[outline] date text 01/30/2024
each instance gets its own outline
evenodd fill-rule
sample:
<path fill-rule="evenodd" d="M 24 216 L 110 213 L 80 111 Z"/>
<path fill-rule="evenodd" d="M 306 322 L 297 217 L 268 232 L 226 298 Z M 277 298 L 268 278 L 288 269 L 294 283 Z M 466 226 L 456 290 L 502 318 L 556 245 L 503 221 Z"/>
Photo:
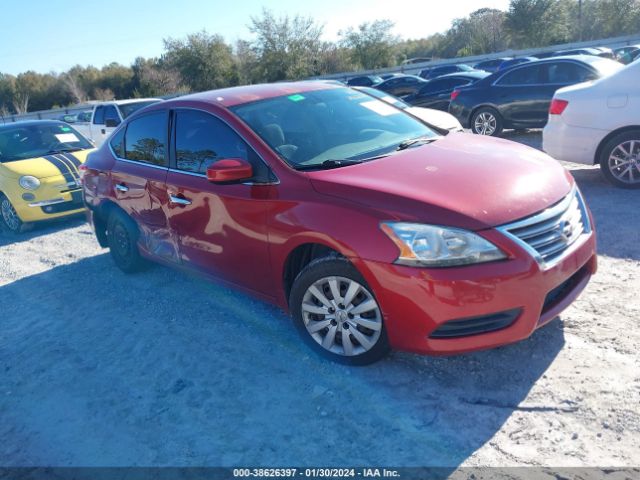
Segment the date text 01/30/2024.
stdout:
<path fill-rule="evenodd" d="M 368 468 L 354 469 L 356 468 L 307 468 L 303 469 L 291 468 L 238 468 L 233 470 L 233 476 L 238 478 L 247 477 L 261 478 L 272 477 L 293 477 L 316 478 L 330 478 L 343 477 L 347 478 L 351 477 L 378 478 L 385 477 L 387 478 L 400 477 L 399 471 L 390 469 Z"/>

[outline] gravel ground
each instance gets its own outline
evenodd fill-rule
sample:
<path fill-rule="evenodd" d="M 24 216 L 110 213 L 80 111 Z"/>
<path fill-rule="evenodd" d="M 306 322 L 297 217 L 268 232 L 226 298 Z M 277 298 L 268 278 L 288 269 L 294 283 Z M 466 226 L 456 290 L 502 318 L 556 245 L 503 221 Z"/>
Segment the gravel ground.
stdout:
<path fill-rule="evenodd" d="M 320 360 L 301 344 L 287 317 L 275 307 L 194 277 L 159 266 L 131 277 L 121 273 L 97 244 L 89 227 L 79 219 L 46 226 L 18 238 L 0 234 L 0 465 L 11 466 L 194 466 L 302 465 L 311 466 L 378 465 L 399 466 L 637 466 L 640 462 L 640 333 L 637 327 L 640 316 L 640 216 L 637 193 L 611 188 L 594 168 L 569 164 L 595 216 L 599 232 L 599 271 L 579 300 L 560 317 L 523 342 L 498 349 L 459 356 L 436 358 L 397 353 L 368 368 L 348 368 Z M 509 138 L 539 147 L 539 131 Z"/>

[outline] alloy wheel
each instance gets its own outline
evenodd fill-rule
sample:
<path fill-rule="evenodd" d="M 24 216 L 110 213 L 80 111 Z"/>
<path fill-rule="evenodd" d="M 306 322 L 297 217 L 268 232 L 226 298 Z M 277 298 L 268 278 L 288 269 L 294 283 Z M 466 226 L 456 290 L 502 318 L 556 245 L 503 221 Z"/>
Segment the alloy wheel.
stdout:
<path fill-rule="evenodd" d="M 608 160 L 608 167 L 612 176 L 619 181 L 626 184 L 636 184 L 640 182 L 640 141 L 634 140 L 628 140 L 618 145 L 612 150 Z"/>
<path fill-rule="evenodd" d="M 313 283 L 305 292 L 301 308 L 304 324 L 311 337 L 327 351 L 344 356 L 353 356 L 362 354 L 372 349 L 380 338 L 382 331 L 382 317 L 380 309 L 374 297 L 365 286 L 349 278 L 337 276 L 331 276 L 322 278 Z"/>
<path fill-rule="evenodd" d="M 474 126 L 474 130 L 477 134 L 486 135 L 492 135 L 496 131 L 497 125 L 497 121 L 494 115 L 489 112 L 481 112 L 475 119 Z"/>
<path fill-rule="evenodd" d="M 4 197 L 1 202 L 0 207 L 3 219 L 8 228 L 12 231 L 18 231 L 20 227 L 21 221 L 17 214 L 16 210 L 8 199 Z"/>

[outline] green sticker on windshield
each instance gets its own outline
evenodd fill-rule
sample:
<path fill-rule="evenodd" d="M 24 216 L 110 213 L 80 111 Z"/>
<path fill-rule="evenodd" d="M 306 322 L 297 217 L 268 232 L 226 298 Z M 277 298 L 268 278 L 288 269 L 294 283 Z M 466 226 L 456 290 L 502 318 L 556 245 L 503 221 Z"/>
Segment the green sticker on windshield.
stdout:
<path fill-rule="evenodd" d="M 63 127 L 65 126 L 61 127 L 61 131 L 67 132 L 71 131 L 71 128 L 67 127 Z"/>
<path fill-rule="evenodd" d="M 296 94 L 294 95 L 288 96 L 288 99 L 292 101 L 297 102 L 305 99 L 304 95 Z"/>

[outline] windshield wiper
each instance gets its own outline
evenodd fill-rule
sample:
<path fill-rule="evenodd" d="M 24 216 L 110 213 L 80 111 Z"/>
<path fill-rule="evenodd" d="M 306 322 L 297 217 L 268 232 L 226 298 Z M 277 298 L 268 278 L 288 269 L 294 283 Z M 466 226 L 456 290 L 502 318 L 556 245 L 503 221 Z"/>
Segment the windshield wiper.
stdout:
<path fill-rule="evenodd" d="M 420 144 L 430 143 L 438 139 L 430 136 L 429 136 L 422 136 L 410 139 L 409 139 L 402 142 L 397 146 L 396 151 L 404 150 L 415 145 Z"/>
<path fill-rule="evenodd" d="M 363 161 L 357 160 L 326 160 L 318 164 L 302 165 L 295 166 L 295 168 L 300 171 L 313 170 L 322 170 L 336 168 L 363 163 Z"/>
<path fill-rule="evenodd" d="M 71 147 L 67 148 L 64 148 L 52 150 L 50 150 L 44 154 L 49 155 L 54 154 L 68 152 L 73 152 L 82 150 L 82 148 L 78 147 Z"/>

